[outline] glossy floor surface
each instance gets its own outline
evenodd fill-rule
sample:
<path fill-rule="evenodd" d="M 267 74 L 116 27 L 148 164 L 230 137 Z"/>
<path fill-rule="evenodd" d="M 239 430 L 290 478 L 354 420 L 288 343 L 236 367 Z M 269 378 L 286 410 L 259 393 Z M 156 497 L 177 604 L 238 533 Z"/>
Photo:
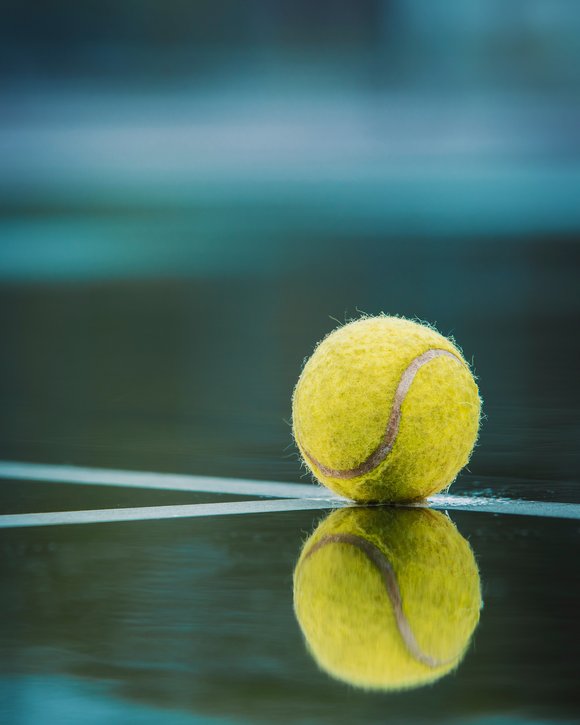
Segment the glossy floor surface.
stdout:
<path fill-rule="evenodd" d="M 431 685 L 401 692 L 370 692 L 334 678 L 317 665 L 297 621 L 293 606 L 293 573 L 304 539 L 327 513 L 303 511 L 164 521 L 41 527 L 0 531 L 2 558 L 2 674 L 1 699 L 4 722 L 224 723 L 241 722 L 343 723 L 360 722 L 577 722 L 579 667 L 573 643 L 578 641 L 578 578 L 575 557 L 580 522 L 456 511 L 451 518 L 477 559 L 483 603 L 479 624 L 457 669 Z M 386 518 L 388 525 L 418 526 L 425 511 L 374 510 L 379 527 Z M 92 504 L 125 505 L 124 493 L 89 491 L 87 498 Z M 437 601 L 423 604 L 424 615 L 433 627 L 441 627 Z M 133 491 L 132 504 L 152 504 L 151 497 Z M 443 583 L 451 588 L 463 586 L 449 573 Z M 426 558 L 415 539 L 413 556 Z M 353 601 L 367 592 L 350 588 Z M 432 577 L 436 566 L 430 564 L 426 578 Z M 388 601 L 378 603 L 377 617 Z M 333 605 L 323 616 L 333 617 Z"/>
<path fill-rule="evenodd" d="M 576 375 L 578 304 L 573 285 L 577 245 L 567 237 L 554 240 L 492 240 L 423 248 L 427 256 L 389 240 L 369 240 L 347 247 L 351 266 L 336 261 L 332 280 L 299 255 L 300 272 L 254 268 L 229 276 L 78 282 L 6 282 L 0 289 L 4 352 L 0 363 L 3 407 L 0 444 L 4 460 L 308 484 L 293 449 L 288 421 L 291 391 L 303 360 L 319 337 L 335 326 L 327 311 L 344 316 L 343 306 L 427 316 L 429 310 L 444 332 L 453 332 L 478 371 L 487 416 L 473 461 L 451 491 L 467 495 L 578 503 L 578 379 Z M 292 580 L 302 545 L 328 511 L 295 510 L 179 519 L 1 529 L 0 705 L 3 722 L 12 723 L 376 723 L 528 723 L 579 722 L 578 519 L 452 511 L 451 540 L 464 542 L 476 559 L 483 606 L 472 636 L 468 633 L 452 670 L 432 683 L 402 691 L 370 691 L 329 673 L 296 619 Z M 54 480 L 1 479 L 2 514 L 87 510 L 267 500 L 267 495 L 221 493 L 65 482 Z M 389 532 L 406 515 L 421 517 L 425 512 L 378 511 L 379 547 L 388 547 Z M 401 597 L 419 597 L 427 628 L 438 630 L 441 610 L 425 605 L 417 582 Z M 349 596 L 370 599 L 340 561 Z M 450 578 L 450 593 L 462 593 L 462 579 Z M 393 249 L 404 276 L 389 263 Z M 411 562 L 423 556 L 420 536 Z M 421 564 L 437 572 L 437 556 Z M 495 278 L 495 293 L 480 297 Z M 506 287 L 496 285 L 510 271 Z"/>
<path fill-rule="evenodd" d="M 358 52 L 361 75 L 350 76 L 337 69 L 331 79 L 294 67 L 290 77 L 274 63 L 260 63 L 247 75 L 232 64 L 231 74 L 156 86 L 120 80 L 102 84 L 71 76 L 54 83 L 22 79 L 0 90 L 0 721 L 9 725 L 51 725 L 52 723 L 564 723 L 580 722 L 580 106 L 574 84 L 576 64 L 564 54 L 574 46 L 574 24 L 561 19 L 561 35 L 550 36 L 559 64 L 551 66 L 543 54 L 548 44 L 518 41 L 494 84 L 381 83 L 383 55 Z M 317 341 L 360 311 L 418 317 L 453 335 L 477 374 L 486 415 L 469 469 L 462 473 L 450 493 L 471 497 L 470 511 L 449 502 L 451 523 L 441 511 L 330 512 L 337 501 L 311 503 L 319 493 L 301 467 L 290 431 L 291 395 L 304 359 Z M 492 47 L 463 39 L 453 47 L 446 69 L 488 78 L 490 50 L 500 51 L 510 34 L 494 36 Z M 342 536 L 343 548 L 318 548 L 294 574 L 302 546 L 323 518 L 322 531 Z M 414 68 L 421 38 L 431 34 L 431 22 L 423 12 L 400 13 L 430 25 L 429 33 L 401 41 Z M 523 69 L 543 68 L 535 92 L 528 84 L 513 85 L 514 57 Z M 160 474 L 183 474 L 190 484 L 162 486 Z M 107 42 L 94 52 L 115 62 L 115 47 Z M 190 518 L 161 519 L 161 506 Z M 126 472 L 154 473 L 140 484 Z M 503 17 L 488 3 L 481 17 Z M 44 464 L 44 478 L 22 464 Z M 538 28 L 557 28 L 536 12 Z M 282 487 L 301 484 L 299 496 Z M 520 27 L 507 11 L 503 23 Z"/>

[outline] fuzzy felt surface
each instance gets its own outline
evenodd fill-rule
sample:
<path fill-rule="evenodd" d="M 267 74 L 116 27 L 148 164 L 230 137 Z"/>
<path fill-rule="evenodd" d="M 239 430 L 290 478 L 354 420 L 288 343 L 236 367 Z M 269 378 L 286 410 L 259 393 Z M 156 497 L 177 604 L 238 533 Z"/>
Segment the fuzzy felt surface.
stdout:
<path fill-rule="evenodd" d="M 428 326 L 401 318 L 382 316 L 361 319 L 335 330 L 319 344 L 303 369 L 293 394 L 293 432 L 304 461 L 319 481 L 341 495 L 360 502 L 383 501 L 405 501 L 423 498 L 448 486 L 468 461 L 478 434 L 481 404 L 478 389 L 470 369 L 457 347 L 449 340 Z"/>
<path fill-rule="evenodd" d="M 481 601 L 479 573 L 471 548 L 446 515 L 430 510 L 411 510 L 351 508 L 335 512 L 326 518 L 306 542 L 294 572 L 294 609 L 309 650 L 321 668 L 336 678 L 365 689 L 397 690 L 415 687 L 435 681 L 458 666 L 463 657 L 479 620 Z"/>

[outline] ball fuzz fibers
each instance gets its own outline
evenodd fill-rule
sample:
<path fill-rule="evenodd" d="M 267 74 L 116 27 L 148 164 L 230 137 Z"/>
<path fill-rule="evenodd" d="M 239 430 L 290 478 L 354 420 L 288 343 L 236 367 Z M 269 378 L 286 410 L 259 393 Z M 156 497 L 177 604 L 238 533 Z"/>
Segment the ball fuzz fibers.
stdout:
<path fill-rule="evenodd" d="M 433 682 L 457 667 L 462 659 L 479 620 L 481 601 L 479 573 L 471 548 L 447 516 L 429 509 L 348 508 L 333 513 L 322 522 L 305 544 L 294 572 L 294 609 L 308 648 L 320 667 L 333 677 L 363 689 L 388 690 L 408 689 Z"/>
<path fill-rule="evenodd" d="M 477 385 L 466 361 L 452 342 L 428 326 L 397 317 L 380 316 L 363 318 L 340 327 L 321 341 L 303 369 L 293 394 L 293 433 L 305 463 L 320 482 L 341 495 L 359 502 L 393 502 L 421 499 L 448 487 L 468 461 L 478 434 L 481 407 Z"/>

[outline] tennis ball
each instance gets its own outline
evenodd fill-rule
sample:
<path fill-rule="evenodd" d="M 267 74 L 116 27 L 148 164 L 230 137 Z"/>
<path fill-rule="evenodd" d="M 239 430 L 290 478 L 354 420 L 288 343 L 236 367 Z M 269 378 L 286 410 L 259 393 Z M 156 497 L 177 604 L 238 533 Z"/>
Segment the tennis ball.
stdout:
<path fill-rule="evenodd" d="M 294 572 L 294 610 L 309 650 L 321 668 L 335 678 L 364 689 L 395 690 L 417 687 L 437 680 L 458 666 L 464 656 L 479 619 L 481 600 L 479 574 L 471 548 L 447 516 L 429 509 L 348 508 L 333 513 L 319 526 L 305 544 Z"/>
<path fill-rule="evenodd" d="M 304 367 L 294 391 L 292 404 L 293 434 L 304 461 L 319 481 L 341 495 L 359 502 L 409 501 L 424 498 L 449 486 L 468 461 L 478 434 L 481 405 L 477 386 L 468 365 L 455 345 L 432 328 L 403 318 L 381 316 L 363 318 L 340 327 L 320 342 Z"/>

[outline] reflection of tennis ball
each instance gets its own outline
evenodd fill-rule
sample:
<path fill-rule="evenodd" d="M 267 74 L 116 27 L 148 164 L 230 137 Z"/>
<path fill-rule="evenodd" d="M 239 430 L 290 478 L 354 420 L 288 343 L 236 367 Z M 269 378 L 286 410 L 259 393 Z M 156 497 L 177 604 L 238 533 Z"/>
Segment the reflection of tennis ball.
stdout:
<path fill-rule="evenodd" d="M 337 329 L 322 341 L 304 367 L 293 394 L 293 431 L 298 446 L 306 463 L 318 480 L 340 494 L 357 501 L 400 501 L 421 499 L 448 486 L 468 460 L 478 434 L 480 410 L 478 389 L 468 366 L 458 349 L 447 339 L 431 328 L 405 319 L 382 316 L 361 319 Z"/>
<path fill-rule="evenodd" d="M 481 601 L 478 571 L 471 548 L 446 515 L 427 509 L 414 510 L 349 508 L 331 514 L 306 542 L 294 573 L 294 605 L 296 615 L 310 650 L 321 668 L 338 679 L 366 689 L 394 690 L 415 687 L 437 680 L 459 665 L 479 618 Z"/>

